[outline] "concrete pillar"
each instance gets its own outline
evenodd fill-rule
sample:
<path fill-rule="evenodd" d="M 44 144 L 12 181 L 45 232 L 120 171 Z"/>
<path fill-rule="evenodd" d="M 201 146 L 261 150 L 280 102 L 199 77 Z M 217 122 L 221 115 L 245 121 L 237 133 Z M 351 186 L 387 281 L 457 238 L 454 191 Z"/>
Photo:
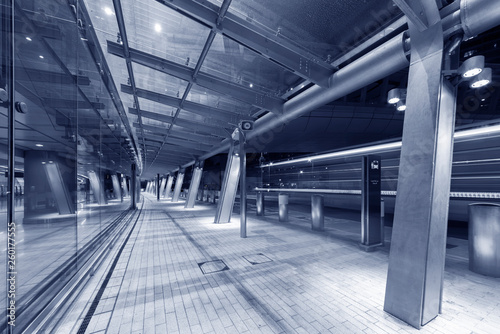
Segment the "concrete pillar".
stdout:
<path fill-rule="evenodd" d="M 172 198 L 172 202 L 178 202 L 179 200 L 180 194 L 182 187 L 184 176 L 184 169 L 179 169 L 178 174 L 177 172 L 176 184 L 175 182 L 174 192 Z"/>
<path fill-rule="evenodd" d="M 174 178 L 173 175 L 169 175 L 168 177 L 167 184 L 166 184 L 164 197 L 166 198 L 170 197 L 173 181 Z"/>
<path fill-rule="evenodd" d="M 311 212 L 312 226 L 312 230 L 319 231 L 324 231 L 324 197 L 320 195 L 315 194 L 311 196 Z"/>
<path fill-rule="evenodd" d="M 287 222 L 288 220 L 288 209 L 289 195 L 287 194 L 280 194 L 278 195 L 279 209 L 279 221 L 282 222 Z"/>
<path fill-rule="evenodd" d="M 202 173 L 203 173 L 203 164 L 194 167 L 194 168 L 192 177 L 188 193 L 188 197 L 185 206 L 185 208 L 193 208 L 195 203 L 196 198 L 198 194 L 198 190 L 200 185 Z"/>
<path fill-rule="evenodd" d="M 264 193 L 260 192 L 257 192 L 256 199 L 256 212 L 257 216 L 264 216 L 265 214 L 265 198 Z"/>
<path fill-rule="evenodd" d="M 383 229 L 381 217 L 381 158 L 377 155 L 362 156 L 362 199 L 361 222 L 361 239 L 360 248 L 366 251 L 373 251 L 378 247 L 383 245 L 383 238 L 382 231 Z"/>
<path fill-rule="evenodd" d="M 421 29 L 412 20 L 408 21 L 411 38 L 411 58 L 402 143 L 392 236 L 385 299 L 384 310 L 418 329 L 439 315 L 442 298 L 442 287 L 444 268 L 447 224 L 455 116 L 455 89 L 442 77 L 443 45 L 443 33 L 438 9 L 435 0 L 430 0 L 425 3 L 423 14 L 413 16 L 425 18 L 428 24 L 426 29 Z"/>
<path fill-rule="evenodd" d="M 120 183 L 118 179 L 118 175 L 114 174 L 111 175 L 113 187 L 113 191 L 116 199 L 121 199 L 119 200 L 123 201 L 122 196 L 121 190 Z"/>
<path fill-rule="evenodd" d="M 166 178 L 163 177 L 162 179 L 161 177 L 161 181 L 159 195 L 160 197 L 164 197 L 165 188 L 166 184 Z"/>

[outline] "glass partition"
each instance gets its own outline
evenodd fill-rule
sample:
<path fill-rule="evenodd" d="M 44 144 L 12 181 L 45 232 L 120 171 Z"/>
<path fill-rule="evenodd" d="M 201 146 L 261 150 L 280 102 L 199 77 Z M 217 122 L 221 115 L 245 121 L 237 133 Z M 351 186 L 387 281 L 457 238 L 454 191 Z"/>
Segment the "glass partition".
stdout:
<path fill-rule="evenodd" d="M 121 101 L 115 100 L 111 83 L 103 70 L 104 64 L 98 50 L 92 47 L 98 40 L 92 40 L 92 27 L 85 24 L 85 8 L 77 6 L 76 11 L 71 6 L 49 1 L 15 1 L 14 34 L 9 25 L 12 16 L 11 7 L 2 2 L 0 6 L 1 31 L 0 116 L 1 122 L 0 135 L 0 266 L 7 268 L 7 254 L 15 255 L 15 271 L 7 274 L 0 284 L 0 301 L 2 308 L 15 303 L 14 317 L 0 320 L 0 332 L 6 332 L 9 327 L 8 321 L 15 321 L 15 332 L 20 332 L 44 309 L 102 244 L 115 219 L 125 212 L 129 206 L 130 157 L 126 149 L 129 134 L 118 111 Z M 8 241 L 9 224 L 15 224 L 15 235 Z M 3 98 L 12 88 L 15 99 Z M 9 168 L 9 157 L 15 159 L 14 168 Z M 10 127 L 9 114 L 14 116 L 15 124 Z M 12 79 L 8 75 L 11 68 L 15 71 Z M 12 175 L 13 186 L 8 185 Z M 13 221 L 9 222 L 9 215 L 13 215 Z M 14 150 L 8 150 L 11 142 Z M 9 52 L 11 44 L 15 50 Z M 9 202 L 9 195 L 15 200 Z M 13 128 L 13 136 L 8 133 Z"/>

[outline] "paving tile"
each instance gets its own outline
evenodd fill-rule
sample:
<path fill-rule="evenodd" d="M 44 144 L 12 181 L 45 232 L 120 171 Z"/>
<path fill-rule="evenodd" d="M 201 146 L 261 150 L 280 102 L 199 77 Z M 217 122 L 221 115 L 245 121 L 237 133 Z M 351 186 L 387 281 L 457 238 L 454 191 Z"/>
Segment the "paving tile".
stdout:
<path fill-rule="evenodd" d="M 300 207 L 290 210 L 290 223 L 278 223 L 276 212 L 257 218 L 251 211 L 248 215 L 248 239 L 239 238 L 238 215 L 233 215 L 233 223 L 214 225 L 215 206 L 198 203 L 194 210 L 184 211 L 183 203 L 159 202 L 145 194 L 145 209 L 120 258 L 89 327 L 89 332 L 125 333 L 376 333 L 469 333 L 494 334 L 500 326 L 500 279 L 489 278 L 468 271 L 466 255 L 467 241 L 450 238 L 447 242 L 456 246 L 447 257 L 444 286 L 443 313 L 419 331 L 383 311 L 383 306 L 387 273 L 388 249 L 383 248 L 373 253 L 364 253 L 358 249 L 359 221 L 327 216 L 325 233 L 311 232 L 309 220 L 300 218 L 307 215 L 307 208 Z M 230 270 L 204 275 L 197 264 L 222 259 Z M 63 321 L 62 329 L 74 331 L 76 322 L 83 317 L 73 310 L 70 318 Z M 261 259 L 255 254 L 264 254 L 273 261 L 251 265 L 243 256 L 256 260 Z M 87 293 L 77 305 L 87 306 L 91 296 Z"/>

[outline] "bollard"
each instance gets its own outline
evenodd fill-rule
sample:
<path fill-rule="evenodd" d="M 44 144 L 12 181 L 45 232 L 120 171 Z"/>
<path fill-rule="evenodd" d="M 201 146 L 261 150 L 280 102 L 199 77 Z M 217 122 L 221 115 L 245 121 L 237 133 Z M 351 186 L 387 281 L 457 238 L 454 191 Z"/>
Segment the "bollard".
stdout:
<path fill-rule="evenodd" d="M 257 194 L 256 201 L 256 206 L 257 216 L 264 216 L 264 209 L 265 211 L 264 203 L 264 199 L 265 201 L 264 195 L 262 192 L 258 192 Z"/>
<path fill-rule="evenodd" d="M 287 222 L 288 220 L 288 205 L 289 195 L 287 194 L 279 194 L 278 198 L 279 202 L 279 221 L 282 222 Z"/>
<path fill-rule="evenodd" d="M 320 195 L 312 195 L 311 198 L 311 210 L 312 226 L 312 230 L 319 231 L 324 231 L 324 197 Z"/>

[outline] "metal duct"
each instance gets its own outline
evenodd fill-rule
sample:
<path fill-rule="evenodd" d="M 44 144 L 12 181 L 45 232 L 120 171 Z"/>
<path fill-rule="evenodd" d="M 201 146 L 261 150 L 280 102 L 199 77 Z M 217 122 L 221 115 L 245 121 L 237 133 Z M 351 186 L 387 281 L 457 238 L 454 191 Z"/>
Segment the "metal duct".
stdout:
<path fill-rule="evenodd" d="M 490 0 L 486 1 L 482 0 L 461 0 L 460 5 L 461 8 L 460 13 L 460 17 L 463 29 L 465 34 L 465 38 L 471 38 L 500 24 L 500 1 L 496 0 Z"/>
<path fill-rule="evenodd" d="M 283 114 L 278 116 L 272 112 L 256 121 L 254 130 L 247 135 L 247 140 L 258 136 L 317 108 L 335 100 L 365 86 L 370 83 L 383 78 L 408 66 L 409 62 L 406 57 L 407 45 L 404 32 L 336 72 L 329 79 L 330 88 L 322 88 L 317 85 L 313 86 L 284 104 Z M 446 22 L 446 29 L 460 24 L 465 33 L 465 38 L 477 35 L 500 24 L 500 8 L 498 0 L 485 1 L 481 0 L 461 0 L 460 9 L 453 12 L 442 19 Z M 210 157 L 228 150 L 230 146 L 230 140 L 223 140 L 220 147 L 199 157 L 199 160 L 204 160 Z M 184 168 L 194 164 L 194 160 L 182 166 Z M 452 29 L 445 32 L 451 34 L 457 33 Z"/>

